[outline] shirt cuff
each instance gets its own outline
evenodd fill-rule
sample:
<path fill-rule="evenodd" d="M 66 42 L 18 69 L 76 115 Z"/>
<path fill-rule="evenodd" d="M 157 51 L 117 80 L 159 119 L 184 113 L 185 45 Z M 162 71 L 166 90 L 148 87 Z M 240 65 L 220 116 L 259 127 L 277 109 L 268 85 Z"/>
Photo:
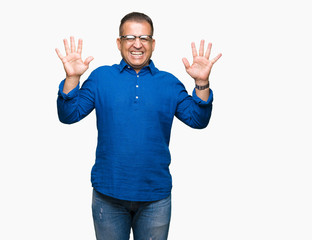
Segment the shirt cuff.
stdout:
<path fill-rule="evenodd" d="M 210 88 L 209 91 L 209 97 L 207 101 L 205 101 L 199 98 L 196 94 L 195 88 L 194 88 L 193 92 L 192 96 L 193 94 L 193 98 L 195 102 L 199 105 L 204 106 L 210 105 L 213 101 L 213 92 Z"/>
<path fill-rule="evenodd" d="M 66 95 L 63 91 L 65 80 L 64 80 L 60 83 L 59 88 L 59 90 L 58 95 L 62 97 L 63 99 L 68 100 L 74 98 L 78 93 L 79 87 L 79 83 L 77 84 L 78 85 L 67 94 Z"/>

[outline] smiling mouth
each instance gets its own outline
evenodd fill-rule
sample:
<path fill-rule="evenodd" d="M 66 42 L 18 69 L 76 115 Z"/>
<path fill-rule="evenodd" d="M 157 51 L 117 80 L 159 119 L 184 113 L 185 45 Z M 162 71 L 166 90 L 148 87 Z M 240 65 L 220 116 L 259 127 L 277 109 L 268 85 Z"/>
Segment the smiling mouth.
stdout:
<path fill-rule="evenodd" d="M 132 51 L 131 53 L 130 51 L 131 55 L 136 56 L 142 56 L 143 54 L 143 52 Z"/>

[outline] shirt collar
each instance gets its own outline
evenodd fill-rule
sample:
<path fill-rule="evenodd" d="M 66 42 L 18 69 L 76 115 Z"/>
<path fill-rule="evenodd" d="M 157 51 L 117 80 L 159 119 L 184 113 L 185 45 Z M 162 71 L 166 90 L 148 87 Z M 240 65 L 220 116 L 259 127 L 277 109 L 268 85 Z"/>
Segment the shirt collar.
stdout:
<path fill-rule="evenodd" d="M 158 70 L 155 66 L 152 60 L 150 60 L 149 65 L 144 67 L 143 69 L 146 69 L 150 70 L 151 74 L 154 75 Z M 119 68 L 120 72 L 122 72 L 126 67 L 133 68 L 127 64 L 124 60 L 123 58 L 120 63 Z"/>

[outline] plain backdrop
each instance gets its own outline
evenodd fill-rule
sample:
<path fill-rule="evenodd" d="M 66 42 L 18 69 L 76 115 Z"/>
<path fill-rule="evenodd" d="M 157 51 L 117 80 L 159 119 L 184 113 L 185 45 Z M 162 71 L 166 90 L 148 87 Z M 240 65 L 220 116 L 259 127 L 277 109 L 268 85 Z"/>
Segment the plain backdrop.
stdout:
<path fill-rule="evenodd" d="M 309 1 L 248 0 L 142 1 L 82 1 L 64 0 L 46 1 L 32 0 L 2 1 L 0 5 L 1 35 L 0 41 L 1 121 L 0 182 L 1 186 L 0 211 L 1 226 L 0 238 L 5 240 L 30 239 L 34 240 L 95 239 L 91 211 L 91 193 L 90 172 L 94 162 L 97 133 L 94 112 L 78 124 L 64 125 L 58 121 L 56 106 L 58 85 L 65 76 L 62 65 L 53 49 L 58 48 L 64 53 L 62 40 L 71 36 L 84 39 L 83 58 L 93 56 L 94 60 L 83 77 L 82 82 L 96 67 L 118 63 L 121 59 L 116 43 L 120 19 L 129 12 L 138 11 L 148 14 L 154 20 L 156 48 L 152 58 L 158 68 L 172 73 L 183 82 L 189 93 L 193 91 L 194 81 L 186 74 L 182 61 L 183 56 L 192 61 L 190 44 L 193 40 L 198 46 L 201 38 L 213 43 L 212 56 L 216 56 L 220 51 L 223 55 L 214 66 L 210 77 L 215 99 L 213 113 L 209 126 L 203 130 L 195 130 L 174 119 L 170 147 L 172 158 L 170 168 L 173 178 L 173 208 L 169 240 L 189 239 L 218 240 L 278 240 L 312 240 L 312 204 L 311 103 L 311 66 L 312 44 L 311 25 L 312 19 Z"/>

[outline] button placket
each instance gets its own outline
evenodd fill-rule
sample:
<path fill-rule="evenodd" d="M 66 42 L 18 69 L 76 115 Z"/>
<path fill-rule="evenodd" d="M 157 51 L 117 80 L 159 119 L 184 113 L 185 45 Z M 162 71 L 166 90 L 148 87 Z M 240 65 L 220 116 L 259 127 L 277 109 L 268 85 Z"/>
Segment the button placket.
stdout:
<path fill-rule="evenodd" d="M 139 74 L 137 74 L 136 82 L 135 95 L 135 103 L 138 103 L 139 97 Z"/>

